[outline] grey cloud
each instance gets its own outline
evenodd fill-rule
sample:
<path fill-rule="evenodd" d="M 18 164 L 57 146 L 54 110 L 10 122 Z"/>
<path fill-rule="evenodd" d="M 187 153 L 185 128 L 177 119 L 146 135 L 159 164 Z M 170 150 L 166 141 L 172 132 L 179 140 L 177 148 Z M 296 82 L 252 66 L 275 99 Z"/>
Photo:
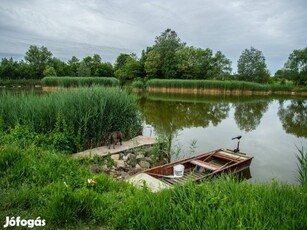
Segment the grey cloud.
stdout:
<path fill-rule="evenodd" d="M 239 0 L 229 1 L 225 0 L 215 1 L 204 0 L 152 1 L 127 0 L 117 1 L 106 0 L 102 1 L 96 0 L 83 1 L 77 0 L 69 0 L 65 1 L 53 0 L 37 1 L 33 0 L 23 1 L 9 0 L 2 3 L 0 7 L 0 53 L 7 53 L 24 54 L 30 44 L 46 45 L 59 58 L 66 59 L 74 55 L 80 58 L 97 53 L 105 60 L 113 62 L 120 52 L 133 52 L 140 54 L 142 49 L 152 45 L 156 36 L 166 29 L 171 28 L 176 31 L 180 38 L 189 45 L 204 48 L 210 48 L 214 51 L 220 50 L 232 60 L 235 71 L 238 58 L 244 49 L 253 46 L 263 52 L 266 58 L 268 66 L 272 73 L 282 67 L 288 56 L 295 49 L 302 48 L 307 45 L 307 2 L 303 0 L 283 0 L 279 1 L 269 0 L 252 1 L 248 0 Z"/>

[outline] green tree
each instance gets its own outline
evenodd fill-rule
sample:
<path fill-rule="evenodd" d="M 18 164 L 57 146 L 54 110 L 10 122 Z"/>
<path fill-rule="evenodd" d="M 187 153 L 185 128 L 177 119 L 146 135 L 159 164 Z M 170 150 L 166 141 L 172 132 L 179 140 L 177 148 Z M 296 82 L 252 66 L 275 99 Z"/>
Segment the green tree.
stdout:
<path fill-rule="evenodd" d="M 146 75 L 146 77 L 151 78 L 159 78 L 161 75 L 159 71 L 160 71 L 159 69 L 161 65 L 161 59 L 160 55 L 157 51 L 153 50 L 151 50 L 147 53 L 146 57 L 146 61 L 144 63 L 144 68 Z"/>
<path fill-rule="evenodd" d="M 97 76 L 108 77 L 114 77 L 114 70 L 112 64 L 108 62 L 104 62 L 106 63 L 101 63 L 99 67 L 99 68 L 96 73 L 97 73 Z"/>
<path fill-rule="evenodd" d="M 59 59 L 55 57 L 54 57 L 50 60 L 50 64 L 44 69 L 46 70 L 48 66 L 51 67 L 53 67 L 54 70 L 56 75 L 48 75 L 51 76 L 62 76 L 69 75 L 69 71 L 67 71 L 67 64 Z M 49 72 L 53 74 L 55 73 L 53 72 Z M 45 77 L 45 74 L 44 75 Z"/>
<path fill-rule="evenodd" d="M 18 68 L 18 64 L 17 62 L 12 59 L 14 58 L 6 59 L 8 58 L 4 58 L 1 60 L 0 67 L 0 79 L 16 79 L 18 75 L 17 70 L 18 72 L 17 66 Z"/>
<path fill-rule="evenodd" d="M 284 66 L 289 72 L 290 76 L 294 82 L 299 85 L 306 85 L 307 83 L 307 47 L 304 47 L 306 48 L 294 50 L 289 56 L 287 61 Z"/>
<path fill-rule="evenodd" d="M 214 79 L 224 80 L 226 78 L 230 76 L 232 70 L 231 65 L 232 62 L 227 58 L 226 57 L 221 51 L 217 51 L 213 58 L 212 59 L 212 68 L 209 74 L 209 78 Z"/>
<path fill-rule="evenodd" d="M 100 55 L 96 54 L 94 54 L 89 65 L 90 65 L 91 72 L 93 76 L 101 76 L 100 73 L 100 68 L 102 63 L 102 59 L 101 59 Z"/>
<path fill-rule="evenodd" d="M 184 47 L 176 52 L 177 59 L 179 60 L 178 63 L 178 69 L 179 77 L 185 79 L 206 79 L 210 76 L 208 74 L 212 68 L 213 63 L 212 62 L 212 50 L 208 49 L 202 50 L 204 49 L 199 48 L 189 47 Z"/>
<path fill-rule="evenodd" d="M 124 65 L 121 65 L 121 67 L 115 71 L 115 75 L 122 83 L 126 81 L 132 80 L 136 78 L 140 78 L 142 73 L 142 68 L 141 64 L 137 58 L 135 54 L 132 54 L 127 57 L 126 56 Z"/>
<path fill-rule="evenodd" d="M 20 79 L 33 79 L 35 78 L 35 74 L 33 70 L 30 65 L 25 62 L 26 61 L 21 60 L 18 64 L 18 69 L 17 71 L 19 80 Z"/>
<path fill-rule="evenodd" d="M 130 57 L 130 55 L 129 54 L 125 54 L 121 53 L 117 58 L 114 66 L 114 71 L 116 71 L 122 68 Z"/>
<path fill-rule="evenodd" d="M 77 70 L 77 76 L 91 76 L 91 71 L 90 67 L 87 66 L 86 62 L 82 61 L 79 66 Z"/>
<path fill-rule="evenodd" d="M 25 59 L 30 65 L 33 69 L 34 70 L 35 78 L 40 79 L 43 77 L 43 72 L 48 64 L 50 63 L 52 57 L 52 53 L 47 48 L 43 46 L 39 48 L 39 47 L 32 45 L 31 45 L 25 55 Z"/>
<path fill-rule="evenodd" d="M 178 61 L 175 54 L 178 50 L 182 49 L 185 45 L 185 43 L 182 43 L 176 32 L 170 29 L 167 29 L 159 36 L 155 38 L 155 45 L 153 46 L 153 50 L 155 50 L 160 56 L 161 61 L 160 64 L 159 70 L 165 79 L 166 78 L 176 78 L 177 76 L 177 67 Z"/>
<path fill-rule="evenodd" d="M 269 78 L 269 72 L 267 68 L 267 66 L 265 62 L 265 58 L 261 51 L 258 50 L 252 47 L 250 48 L 252 49 L 245 49 L 242 53 L 238 61 L 237 67 L 238 69 L 238 73 L 240 80 L 251 81 L 262 83 L 268 82 Z"/>
<path fill-rule="evenodd" d="M 71 56 L 73 57 L 70 60 L 69 59 L 67 63 L 68 67 L 69 76 L 78 76 L 78 72 L 77 71 L 80 65 L 80 62 L 78 58 L 74 56 Z"/>
<path fill-rule="evenodd" d="M 57 73 L 54 67 L 52 66 L 47 66 L 43 73 L 44 76 L 57 76 Z"/>

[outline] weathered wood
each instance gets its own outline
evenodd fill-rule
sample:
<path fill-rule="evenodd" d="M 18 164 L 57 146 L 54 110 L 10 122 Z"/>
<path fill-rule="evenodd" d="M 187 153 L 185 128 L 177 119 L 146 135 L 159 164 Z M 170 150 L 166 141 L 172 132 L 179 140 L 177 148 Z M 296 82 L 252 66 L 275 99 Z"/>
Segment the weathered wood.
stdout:
<path fill-rule="evenodd" d="M 198 166 L 208 169 L 212 171 L 214 171 L 220 168 L 219 167 L 219 166 L 214 165 L 207 162 L 202 161 L 198 160 L 193 160 L 189 162 L 191 163 Z"/>
<path fill-rule="evenodd" d="M 123 140 L 122 145 L 115 145 L 115 149 L 112 148 L 108 149 L 108 146 L 103 146 L 91 149 L 86 150 L 78 153 L 72 154 L 72 157 L 79 157 L 83 156 L 96 155 L 103 156 L 112 155 L 117 153 L 122 152 L 136 148 L 153 145 L 157 143 L 156 139 L 149 137 L 142 136 L 138 136 L 128 141 L 124 141 Z"/>

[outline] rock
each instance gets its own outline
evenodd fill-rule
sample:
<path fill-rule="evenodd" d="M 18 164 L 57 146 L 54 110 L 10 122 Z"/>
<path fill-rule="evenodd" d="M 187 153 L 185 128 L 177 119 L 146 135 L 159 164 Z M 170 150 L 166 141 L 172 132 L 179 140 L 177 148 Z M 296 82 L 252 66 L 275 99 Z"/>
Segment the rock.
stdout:
<path fill-rule="evenodd" d="M 150 168 L 150 163 L 144 160 L 141 160 L 139 163 L 139 165 L 143 168 L 147 169 Z"/>
<path fill-rule="evenodd" d="M 145 161 L 150 162 L 148 163 L 152 163 L 152 161 L 153 161 L 151 157 L 145 157 Z"/>
<path fill-rule="evenodd" d="M 125 164 L 124 160 L 118 160 L 116 161 L 115 161 L 117 169 L 118 168 L 125 168 L 126 167 Z"/>
<path fill-rule="evenodd" d="M 128 159 L 128 156 L 124 155 L 122 159 L 125 161 L 129 160 Z"/>
<path fill-rule="evenodd" d="M 120 155 L 118 154 L 113 154 L 115 155 L 111 155 L 111 159 L 115 160 L 116 161 L 120 159 Z"/>
<path fill-rule="evenodd" d="M 137 163 L 136 156 L 134 154 L 130 153 L 128 155 L 128 160 L 129 158 L 128 163 L 131 167 L 135 167 Z"/>
<path fill-rule="evenodd" d="M 135 168 L 138 169 L 142 169 L 142 167 L 138 164 L 136 164 Z"/>
<path fill-rule="evenodd" d="M 145 157 L 143 153 L 138 153 L 136 157 L 137 160 L 142 159 Z"/>

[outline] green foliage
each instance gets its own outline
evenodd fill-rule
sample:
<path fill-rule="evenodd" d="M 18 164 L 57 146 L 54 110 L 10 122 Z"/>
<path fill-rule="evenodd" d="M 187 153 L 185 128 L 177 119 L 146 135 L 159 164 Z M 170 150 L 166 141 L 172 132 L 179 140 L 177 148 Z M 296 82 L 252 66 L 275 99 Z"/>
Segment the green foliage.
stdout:
<path fill-rule="evenodd" d="M 141 89 L 145 89 L 146 85 L 143 81 L 139 80 L 135 81 L 133 81 L 131 86 L 134 88 Z"/>
<path fill-rule="evenodd" d="M 41 84 L 41 80 L 30 79 L 24 80 L 19 79 L 17 80 L 12 79 L 10 80 L 0 80 L 0 86 L 12 87 L 21 86 L 32 86 L 39 85 Z"/>
<path fill-rule="evenodd" d="M 285 67 L 287 71 L 289 71 L 292 81 L 293 80 L 299 85 L 306 85 L 307 83 L 307 47 L 304 48 L 295 50 L 290 54 L 288 59 L 284 66 Z"/>
<path fill-rule="evenodd" d="M 76 77 L 64 76 L 62 77 L 46 77 L 42 79 L 41 83 L 45 86 L 56 86 L 69 87 L 86 86 L 90 86 L 97 85 L 114 87 L 115 86 L 119 86 L 119 82 L 118 79 L 111 77 Z"/>
<path fill-rule="evenodd" d="M 231 61 L 228 59 L 219 51 L 213 56 L 212 50 L 208 49 L 208 48 L 204 50 L 200 48 L 188 47 L 184 47 L 176 52 L 177 59 L 180 60 L 178 64 L 179 78 L 186 79 L 222 79 L 225 77 L 230 75 L 231 71 Z"/>
<path fill-rule="evenodd" d="M 141 121 L 138 113 L 135 99 L 122 90 L 97 87 L 90 88 L 81 88 L 65 92 L 57 92 L 38 96 L 33 94 L 25 95 L 14 95 L 7 93 L 0 97 L 0 115 L 3 119 L 5 132 L 11 128 L 11 132 L 17 132 L 15 136 L 16 140 L 24 141 L 23 136 L 32 136 L 31 142 L 42 137 L 37 137 L 38 134 L 45 134 L 50 136 L 42 141 L 46 141 L 56 149 L 65 150 L 69 152 L 90 148 L 95 146 L 99 146 L 104 143 L 108 134 L 115 130 L 121 130 L 128 139 L 139 134 L 141 125 Z M 23 133 L 21 130 L 27 126 Z"/>
<path fill-rule="evenodd" d="M 142 68 L 141 64 L 137 59 L 137 57 L 133 54 L 127 56 L 123 54 L 122 54 L 116 64 L 116 68 L 115 75 L 121 82 L 122 83 L 127 82 L 125 81 L 130 81 L 137 78 L 141 78 L 142 76 Z"/>
<path fill-rule="evenodd" d="M 240 80 L 251 81 L 261 83 L 267 83 L 269 78 L 269 73 L 267 69 L 267 66 L 265 62 L 265 58 L 261 51 L 258 50 L 252 47 L 251 46 L 250 50 L 246 49 L 243 51 L 238 61 L 237 67 L 238 69 L 238 73 Z"/>
<path fill-rule="evenodd" d="M 237 81 L 230 81 L 208 80 L 181 80 L 177 79 L 172 80 L 160 79 L 153 79 L 148 81 L 147 82 L 147 87 L 152 87 L 181 88 L 185 88 L 206 89 L 211 89 L 232 90 L 239 90 L 246 91 L 244 90 L 255 91 L 268 91 L 271 89 L 269 84 L 261 84 L 249 82 Z"/>
<path fill-rule="evenodd" d="M 298 180 L 303 186 L 307 186 L 307 152 L 305 148 L 303 146 L 300 150 L 297 146 L 298 154 L 297 153 L 296 157 L 298 161 L 298 173 L 299 175 Z"/>
<path fill-rule="evenodd" d="M 43 72 L 48 64 L 51 62 L 52 54 L 47 48 L 43 46 L 39 48 L 39 47 L 32 45 L 31 45 L 25 55 L 25 59 L 35 71 L 35 75 L 37 79 L 41 79 L 43 76 Z"/>
<path fill-rule="evenodd" d="M 47 228 L 54 229 L 62 228 L 75 229 L 91 225 L 95 228 L 126 229 L 216 229 L 269 229 L 306 229 L 307 218 L 305 212 L 307 205 L 307 194 L 303 186 L 279 184 L 275 182 L 262 184 L 249 183 L 244 181 L 240 183 L 230 177 L 224 177 L 197 185 L 191 182 L 174 188 L 155 193 L 150 192 L 148 188 L 136 189 L 127 183 L 116 180 L 104 174 L 93 175 L 88 171 L 88 166 L 85 162 L 51 150 L 46 150 L 30 144 L 25 148 L 15 141 L 15 143 L 5 144 L 0 143 L 0 218 L 5 220 L 5 217 L 17 214 L 27 219 L 37 215 L 46 220 Z M 87 183 L 87 178 L 91 178 L 98 183 L 92 186 Z M 101 159 L 94 159 L 96 163 L 101 164 Z"/>
<path fill-rule="evenodd" d="M 44 76 L 57 76 L 57 74 L 55 70 L 52 66 L 47 66 L 43 73 Z"/>
<path fill-rule="evenodd" d="M 156 78 L 160 77 L 160 72 L 161 72 L 160 68 L 161 64 L 161 58 L 159 53 L 154 50 L 152 50 L 147 53 L 146 60 L 144 64 L 144 68 L 146 73 L 146 76 L 149 78 Z"/>

